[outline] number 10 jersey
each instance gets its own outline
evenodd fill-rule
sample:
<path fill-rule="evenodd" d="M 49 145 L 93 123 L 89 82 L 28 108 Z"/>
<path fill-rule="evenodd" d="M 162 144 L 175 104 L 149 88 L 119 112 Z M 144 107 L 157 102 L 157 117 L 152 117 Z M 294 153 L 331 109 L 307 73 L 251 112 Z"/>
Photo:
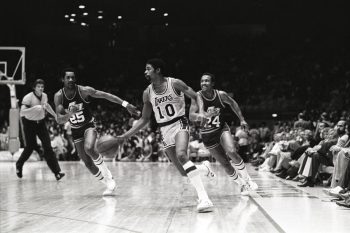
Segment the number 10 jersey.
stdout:
<path fill-rule="evenodd" d="M 173 87 L 173 83 L 174 79 L 169 77 L 165 79 L 167 80 L 167 85 L 165 91 L 162 93 L 157 93 L 154 89 L 153 84 L 150 84 L 148 88 L 149 93 L 150 101 L 152 105 L 156 120 L 158 124 L 165 124 L 168 122 L 185 115 L 185 102 L 184 93 L 178 91 Z"/>
<path fill-rule="evenodd" d="M 79 128 L 87 124 L 88 123 L 93 121 L 93 117 L 88 107 L 89 102 L 82 97 L 80 90 L 80 86 L 76 84 L 76 90 L 74 95 L 70 100 L 67 96 L 64 90 L 64 88 L 62 88 L 63 98 L 62 97 L 63 101 L 62 105 L 67 112 L 72 106 L 74 106 L 78 107 L 78 111 L 73 115 L 71 117 L 69 120 L 70 123 L 72 128 Z"/>

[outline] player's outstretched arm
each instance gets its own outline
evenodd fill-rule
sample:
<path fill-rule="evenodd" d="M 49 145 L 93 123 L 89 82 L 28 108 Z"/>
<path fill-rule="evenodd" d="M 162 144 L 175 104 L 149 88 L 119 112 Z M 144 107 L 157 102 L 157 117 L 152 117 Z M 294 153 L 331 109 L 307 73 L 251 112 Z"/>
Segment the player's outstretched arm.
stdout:
<path fill-rule="evenodd" d="M 203 119 L 201 117 L 204 115 L 205 117 L 205 114 L 204 114 L 199 113 L 199 108 L 196 101 L 191 101 L 191 104 L 189 112 L 189 117 L 190 121 L 195 122 L 199 122 L 197 121 L 201 122 L 201 126 L 203 126 L 207 121 L 207 117 L 204 122 L 200 121 Z M 201 98 L 201 97 L 198 93 L 198 98 L 202 99 Z"/>
<path fill-rule="evenodd" d="M 146 89 L 143 94 L 143 103 L 144 103 L 143 107 L 142 114 L 141 118 L 137 121 L 135 125 L 125 133 L 123 135 L 117 136 L 118 142 L 119 143 L 123 143 L 124 141 L 125 140 L 134 135 L 141 129 L 145 127 L 150 120 L 151 114 L 153 110 L 152 111 L 152 106 L 149 100 L 149 97 L 148 90 Z"/>
<path fill-rule="evenodd" d="M 91 87 L 83 87 L 83 91 L 84 89 L 88 94 L 90 96 L 96 98 L 102 98 L 110 101 L 121 105 L 126 108 L 131 115 L 137 115 L 137 117 L 140 113 L 135 106 L 122 99 L 117 96 L 103 91 L 97 90 Z"/>
<path fill-rule="evenodd" d="M 194 110 L 196 105 L 197 107 L 196 111 L 198 111 L 198 113 L 193 111 L 192 114 L 190 110 L 190 116 L 189 116 L 191 121 L 197 121 L 201 122 L 201 125 L 205 124 L 207 120 L 207 119 L 204 114 L 203 100 L 202 100 L 201 96 L 197 93 L 190 87 L 186 85 L 183 81 L 178 79 L 174 79 L 173 85 L 175 89 L 184 93 L 187 97 L 191 98 L 191 106 Z"/>
<path fill-rule="evenodd" d="M 196 121 L 197 119 L 197 114 L 199 109 L 197 103 L 195 101 L 191 101 L 191 104 L 189 112 L 189 120 L 192 121 Z"/>
<path fill-rule="evenodd" d="M 56 109 L 56 113 L 57 115 L 56 120 L 58 124 L 63 124 L 67 122 L 71 116 L 75 114 L 78 110 L 78 108 L 74 106 L 72 106 L 68 112 L 66 112 L 62 104 L 62 95 L 61 91 L 60 91 L 56 93 L 54 97 L 54 101 Z"/>
<path fill-rule="evenodd" d="M 28 107 L 24 104 L 22 104 L 21 109 L 21 114 L 25 116 L 30 116 L 36 113 L 36 111 L 41 111 L 43 106 L 41 105 L 36 105 L 32 107 Z"/>
<path fill-rule="evenodd" d="M 240 121 L 241 125 L 243 128 L 247 129 L 248 125 L 243 116 L 239 106 L 237 102 L 232 98 L 224 91 L 219 91 L 220 96 L 223 102 L 229 105 L 233 112 L 236 114 Z"/>
<path fill-rule="evenodd" d="M 57 115 L 53 109 L 52 108 L 50 104 L 49 103 L 45 103 L 44 105 L 43 103 L 43 108 L 48 112 L 56 119 L 57 119 Z"/>

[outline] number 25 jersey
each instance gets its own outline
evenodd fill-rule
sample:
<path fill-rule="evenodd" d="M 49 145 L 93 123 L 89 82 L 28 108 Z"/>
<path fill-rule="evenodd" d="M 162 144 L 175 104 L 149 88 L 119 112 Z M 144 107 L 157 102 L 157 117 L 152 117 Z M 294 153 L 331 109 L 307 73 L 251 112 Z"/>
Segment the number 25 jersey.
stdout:
<path fill-rule="evenodd" d="M 71 107 L 75 105 L 77 108 L 78 106 L 78 110 L 74 115 L 73 114 L 69 120 L 70 123 L 72 128 L 79 128 L 83 126 L 92 121 L 93 121 L 93 117 L 88 107 L 89 102 L 82 97 L 80 90 L 80 86 L 76 84 L 76 88 L 74 96 L 70 99 L 67 96 L 64 90 L 64 88 L 60 89 L 62 90 L 63 97 L 63 101 L 62 105 L 67 112 Z"/>
<path fill-rule="evenodd" d="M 208 120 L 206 124 L 200 130 L 202 134 L 216 132 L 217 130 L 221 130 L 226 124 L 222 118 L 222 114 L 225 107 L 225 106 L 222 101 L 220 96 L 219 91 L 214 89 L 214 96 L 210 99 L 206 98 L 201 91 L 198 92 L 201 96 L 203 100 L 204 110 Z"/>
<path fill-rule="evenodd" d="M 181 117 L 185 115 L 185 102 L 184 93 L 176 91 L 173 85 L 174 78 L 168 77 L 165 91 L 162 93 L 156 93 L 153 87 L 153 83 L 148 86 L 150 101 L 152 105 L 156 120 L 158 124 L 168 122 L 176 118 Z"/>

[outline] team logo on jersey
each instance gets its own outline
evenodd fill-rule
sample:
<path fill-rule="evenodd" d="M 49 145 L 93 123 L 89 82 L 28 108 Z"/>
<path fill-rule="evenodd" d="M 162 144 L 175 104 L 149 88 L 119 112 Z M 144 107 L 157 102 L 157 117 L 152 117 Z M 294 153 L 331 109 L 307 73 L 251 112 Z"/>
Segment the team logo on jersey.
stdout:
<path fill-rule="evenodd" d="M 70 102 L 68 107 L 68 111 L 71 111 L 71 108 L 74 106 L 78 108 L 78 112 L 79 111 L 83 110 L 83 103 L 78 104 L 77 105 L 75 101 L 71 102 Z"/>
<path fill-rule="evenodd" d="M 209 107 L 208 107 L 206 114 L 207 119 L 208 118 L 212 118 L 211 117 L 220 115 L 220 108 L 216 108 L 213 106 Z"/>
<path fill-rule="evenodd" d="M 168 94 L 170 95 L 159 97 L 161 98 L 156 97 L 155 100 L 155 106 L 157 106 L 162 103 L 165 102 L 174 100 L 173 99 L 173 98 L 171 94 Z"/>

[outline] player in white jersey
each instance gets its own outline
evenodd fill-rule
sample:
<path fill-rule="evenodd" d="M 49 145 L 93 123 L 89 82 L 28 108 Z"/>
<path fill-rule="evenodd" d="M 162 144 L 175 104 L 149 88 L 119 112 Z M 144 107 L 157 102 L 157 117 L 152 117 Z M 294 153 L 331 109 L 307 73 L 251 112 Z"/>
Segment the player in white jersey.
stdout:
<path fill-rule="evenodd" d="M 196 166 L 189 159 L 187 152 L 189 137 L 189 130 L 188 121 L 185 115 L 185 103 L 184 94 L 189 97 L 192 101 L 196 101 L 199 106 L 204 105 L 196 93 L 182 81 L 178 79 L 163 76 L 164 62 L 160 59 L 155 58 L 147 61 L 146 65 L 145 76 L 151 83 L 143 93 L 143 107 L 142 116 L 132 128 L 124 134 L 117 137 L 120 144 L 135 134 L 149 122 L 153 110 L 157 122 L 162 134 L 164 146 L 166 153 L 182 174 L 187 176 L 196 190 L 199 198 L 199 203 L 197 207 L 198 212 L 204 212 L 211 211 L 213 206 L 204 188 L 200 175 L 201 171 L 204 170 L 208 173 L 212 173 L 209 167 L 204 165 Z M 206 119 L 202 113 L 199 113 L 196 120 L 204 122 Z"/>

